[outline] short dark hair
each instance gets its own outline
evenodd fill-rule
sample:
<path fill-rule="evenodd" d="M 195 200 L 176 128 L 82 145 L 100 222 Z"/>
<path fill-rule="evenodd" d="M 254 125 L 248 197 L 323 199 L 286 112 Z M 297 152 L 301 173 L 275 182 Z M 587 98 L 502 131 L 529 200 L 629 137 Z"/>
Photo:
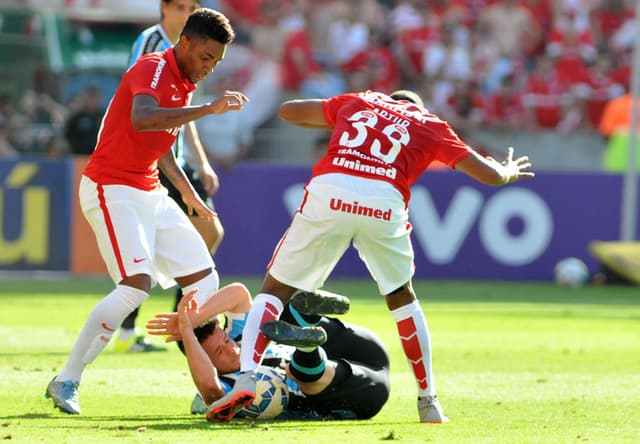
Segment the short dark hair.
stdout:
<path fill-rule="evenodd" d="M 212 335 L 219 323 L 216 316 L 206 323 L 195 328 L 194 333 L 199 343 L 201 343 L 207 339 L 208 337 Z M 179 349 L 184 355 L 185 353 L 183 341 L 179 340 L 176 342 Z"/>
<path fill-rule="evenodd" d="M 409 90 L 404 89 L 402 90 L 397 90 L 393 92 L 389 95 L 392 99 L 397 100 L 404 100 L 409 101 L 424 108 L 424 103 L 418 94 L 414 92 Z"/>
<path fill-rule="evenodd" d="M 190 15 L 181 33 L 183 35 L 189 38 L 197 37 L 208 38 L 212 39 L 222 44 L 228 44 L 234 39 L 235 34 L 227 17 L 221 13 L 215 10 L 207 8 L 199 8 Z"/>

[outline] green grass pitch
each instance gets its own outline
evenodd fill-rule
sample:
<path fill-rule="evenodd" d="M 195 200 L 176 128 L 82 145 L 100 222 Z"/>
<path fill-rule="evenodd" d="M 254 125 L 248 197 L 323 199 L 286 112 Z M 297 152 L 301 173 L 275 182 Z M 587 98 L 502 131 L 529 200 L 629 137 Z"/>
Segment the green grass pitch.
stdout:
<path fill-rule="evenodd" d="M 352 297 L 352 309 L 343 320 L 364 325 L 379 333 L 391 355 L 392 394 L 388 403 L 374 419 L 366 421 L 303 422 L 285 421 L 253 422 L 238 420 L 226 425 L 212 424 L 188 412 L 195 391 L 183 358 L 173 345 L 168 352 L 142 355 L 115 354 L 108 349 L 86 370 L 79 393 L 84 415 L 71 418 L 54 409 L 43 395 L 48 381 L 62 366 L 76 336 L 93 306 L 112 286 L 106 279 L 19 279 L 0 276 L 0 438 L 5 442 L 28 443 L 334 443 L 373 443 L 387 441 L 411 443 L 640 443 L 640 291 L 634 287 L 593 287 L 566 289 L 540 283 L 416 281 L 415 286 L 429 323 L 434 351 L 434 368 L 439 396 L 451 423 L 440 426 L 417 423 L 416 386 L 400 346 L 393 322 L 373 283 L 367 280 L 332 280 L 326 288 Z M 154 290 L 150 299 L 141 307 L 140 324 L 157 312 L 167 311 L 172 303 L 173 291 Z M 242 279 L 254 293 L 261 282 L 257 279 Z"/>

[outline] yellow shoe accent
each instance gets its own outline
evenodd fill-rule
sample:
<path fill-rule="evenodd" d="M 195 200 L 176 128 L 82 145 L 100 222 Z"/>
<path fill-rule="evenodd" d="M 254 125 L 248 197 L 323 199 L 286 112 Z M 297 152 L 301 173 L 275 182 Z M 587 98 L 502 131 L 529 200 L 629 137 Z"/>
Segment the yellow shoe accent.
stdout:
<path fill-rule="evenodd" d="M 119 337 L 114 340 L 114 344 L 113 348 L 114 352 L 121 353 L 125 353 L 129 351 L 129 350 L 135 342 L 136 340 L 136 335 L 132 335 L 132 336 L 125 340 L 119 338 Z"/>

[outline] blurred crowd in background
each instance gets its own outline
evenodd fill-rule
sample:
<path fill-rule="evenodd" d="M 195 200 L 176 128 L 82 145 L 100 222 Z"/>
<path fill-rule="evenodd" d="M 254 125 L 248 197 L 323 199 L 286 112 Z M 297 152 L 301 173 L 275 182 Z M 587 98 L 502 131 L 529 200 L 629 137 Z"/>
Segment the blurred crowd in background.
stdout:
<path fill-rule="evenodd" d="M 193 103 L 204 102 L 225 89 L 240 89 L 252 99 L 242 113 L 208 117 L 198 122 L 199 132 L 214 163 L 230 169 L 236 160 L 255 156 L 256 133 L 267 133 L 277 125 L 275 114 L 281 101 L 296 97 L 327 97 L 344 92 L 370 89 L 387 92 L 400 88 L 412 88 L 421 94 L 428 109 L 444 118 L 463 137 L 477 129 L 499 132 L 548 130 L 567 135 L 579 130 L 597 132 L 606 103 L 629 92 L 632 48 L 637 30 L 632 0 L 209 0 L 202 0 L 200 5 L 217 9 L 229 17 L 238 35 L 224 62 L 199 88 Z M 105 105 L 113 91 L 92 82 L 65 101 L 62 92 L 43 87 L 10 92 L 0 89 L 0 158 L 32 153 L 49 156 L 91 153 Z M 157 0 L 148 0 L 149 7 L 157 8 Z M 152 23 L 140 23 L 138 31 Z M 71 7 L 74 0 L 65 0 L 65 5 Z"/>

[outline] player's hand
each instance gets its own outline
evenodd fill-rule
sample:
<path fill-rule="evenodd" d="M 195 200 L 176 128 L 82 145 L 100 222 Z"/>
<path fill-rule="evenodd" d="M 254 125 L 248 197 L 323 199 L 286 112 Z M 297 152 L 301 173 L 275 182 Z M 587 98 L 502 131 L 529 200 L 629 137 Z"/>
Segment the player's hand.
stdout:
<path fill-rule="evenodd" d="M 193 320 L 198 316 L 198 305 L 197 301 L 194 297 L 198 290 L 194 289 L 184 294 L 179 303 L 177 308 L 178 322 L 178 327 L 181 332 L 187 330 L 193 330 Z"/>
<path fill-rule="evenodd" d="M 513 182 L 523 178 L 533 178 L 536 174 L 529 170 L 532 168 L 532 164 L 529 160 L 528 156 L 522 156 L 514 160 L 513 158 L 514 152 L 514 148 L 509 146 L 507 157 L 503 164 L 503 165 L 507 170 L 509 174 L 509 182 Z"/>
<path fill-rule="evenodd" d="M 513 147 L 509 147 L 507 157 L 502 163 L 489 156 L 486 159 L 493 164 L 494 169 L 500 172 L 503 179 L 502 180 L 501 184 L 511 183 L 523 178 L 533 178 L 536 174 L 529 169 L 533 166 L 526 155 L 513 160 L 514 151 Z"/>
<path fill-rule="evenodd" d="M 243 108 L 244 103 L 249 102 L 249 99 L 243 94 L 239 92 L 235 91 L 225 91 L 225 93 L 220 97 L 212 101 L 208 105 L 211 114 L 221 114 L 231 110 L 239 110 Z"/>
<path fill-rule="evenodd" d="M 217 192 L 219 188 L 219 179 L 217 175 L 213 169 L 210 164 L 205 162 L 199 170 L 199 178 L 208 196 L 211 196 Z"/>
<path fill-rule="evenodd" d="M 178 313 L 164 313 L 156 314 L 154 318 L 150 319 L 145 326 L 149 335 L 167 336 L 165 342 L 170 342 L 183 339 L 179 330 L 185 326 L 190 329 L 198 314 L 198 306 L 194 296 L 199 290 L 195 289 L 185 294 L 184 294 L 177 308 Z"/>
<path fill-rule="evenodd" d="M 166 342 L 171 342 L 169 338 L 176 338 L 171 340 L 181 339 L 178 324 L 178 317 L 177 313 L 162 313 L 154 315 L 156 316 L 149 320 L 145 326 L 149 335 L 170 336 L 166 340 Z"/>
<path fill-rule="evenodd" d="M 182 196 L 183 200 L 187 209 L 187 214 L 190 216 L 197 215 L 204 218 L 208 220 L 212 220 L 217 217 L 217 213 L 210 209 L 196 194 L 193 194 L 189 196 Z"/>

